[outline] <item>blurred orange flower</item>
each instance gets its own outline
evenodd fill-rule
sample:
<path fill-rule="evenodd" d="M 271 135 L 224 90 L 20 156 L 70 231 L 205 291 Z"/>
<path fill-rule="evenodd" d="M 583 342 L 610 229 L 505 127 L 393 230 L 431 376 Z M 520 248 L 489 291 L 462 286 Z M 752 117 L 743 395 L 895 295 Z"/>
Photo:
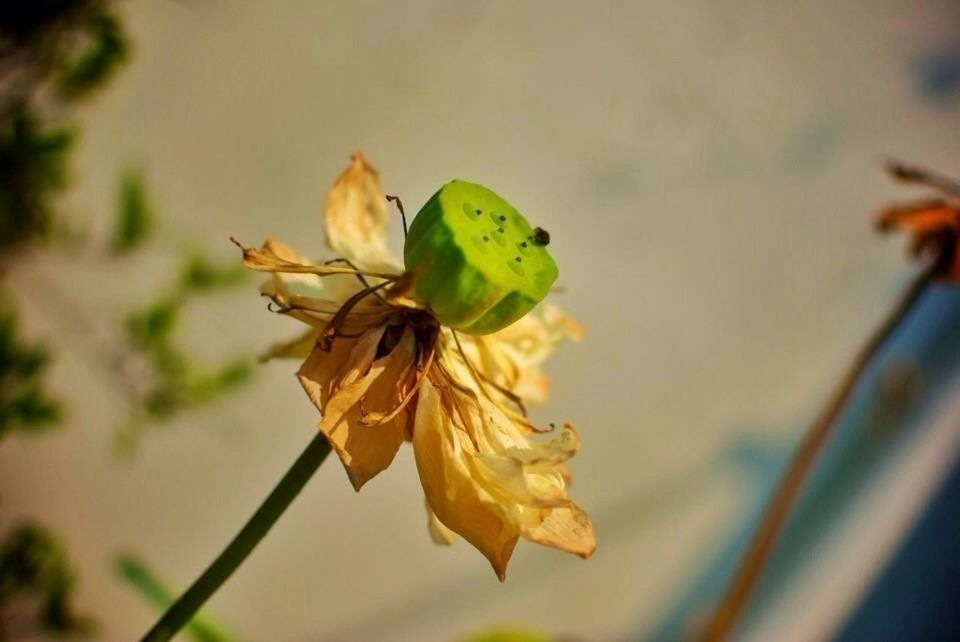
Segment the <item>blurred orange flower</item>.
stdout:
<path fill-rule="evenodd" d="M 877 228 L 882 232 L 903 231 L 911 234 L 909 250 L 914 258 L 928 257 L 935 261 L 936 277 L 950 281 L 960 281 L 960 253 L 957 248 L 960 243 L 960 186 L 957 182 L 928 170 L 900 163 L 889 163 L 887 169 L 895 179 L 905 182 L 921 184 L 935 189 L 942 195 L 937 198 L 930 198 L 887 207 L 878 214 L 876 221 Z"/>
<path fill-rule="evenodd" d="M 429 311 L 405 296 L 410 282 L 386 247 L 387 203 L 377 172 L 361 154 L 355 154 L 348 169 L 336 180 L 325 202 L 326 243 L 339 257 L 324 263 L 312 263 L 278 240 L 269 239 L 260 249 L 244 248 L 244 264 L 251 269 L 273 273 L 262 289 L 279 312 L 304 322 L 309 328 L 297 338 L 271 347 L 265 357 L 306 358 L 297 373 L 303 388 L 323 415 L 318 426 L 339 456 L 356 490 L 390 464 L 403 441 L 411 442 L 428 509 L 428 525 L 434 541 L 448 545 L 458 533 L 485 555 L 501 580 L 519 537 L 588 557 L 595 548 L 594 530 L 587 514 L 566 495 L 570 477 L 564 463 L 576 453 L 581 442 L 572 426 L 566 425 L 551 439 L 536 439 L 536 433 L 551 432 L 528 421 L 524 403 L 544 401 L 549 383 L 539 367 L 560 341 L 581 338 L 582 328 L 553 305 L 545 304 L 507 328 L 489 335 L 471 337 L 441 326 Z"/>

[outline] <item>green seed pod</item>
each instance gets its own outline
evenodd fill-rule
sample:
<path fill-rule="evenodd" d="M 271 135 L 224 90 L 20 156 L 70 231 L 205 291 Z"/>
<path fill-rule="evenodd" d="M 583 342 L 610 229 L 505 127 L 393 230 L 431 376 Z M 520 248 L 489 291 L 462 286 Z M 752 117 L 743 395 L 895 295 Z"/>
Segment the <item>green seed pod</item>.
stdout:
<path fill-rule="evenodd" d="M 495 332 L 521 318 L 546 296 L 558 275 L 558 268 L 546 248 L 543 239 L 517 210 L 495 193 L 480 185 L 454 179 L 445 185 L 426 202 L 414 219 L 406 239 L 404 249 L 405 269 L 413 275 L 413 297 L 428 306 L 442 324 L 469 334 L 480 335 Z"/>

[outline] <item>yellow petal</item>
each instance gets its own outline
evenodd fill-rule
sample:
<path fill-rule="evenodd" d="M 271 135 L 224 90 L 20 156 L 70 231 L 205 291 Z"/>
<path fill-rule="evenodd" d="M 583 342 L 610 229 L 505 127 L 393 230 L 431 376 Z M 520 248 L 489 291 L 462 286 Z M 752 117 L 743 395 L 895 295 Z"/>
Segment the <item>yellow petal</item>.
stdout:
<path fill-rule="evenodd" d="M 596 539 L 592 523 L 586 513 L 577 504 L 572 504 L 567 507 L 544 510 L 538 524 L 525 528 L 522 534 L 524 538 L 537 543 L 561 549 L 587 559 L 594 551 L 596 547 Z"/>
<path fill-rule="evenodd" d="M 327 244 L 339 255 L 350 260 L 362 269 L 395 271 L 397 264 L 386 247 L 386 227 L 388 222 L 387 203 L 377 170 L 358 152 L 352 156 L 350 166 L 338 177 L 327 196 L 325 205 Z"/>
<path fill-rule="evenodd" d="M 429 502 L 427 502 L 426 507 L 428 518 L 428 530 L 432 540 L 436 544 L 446 546 L 451 545 L 456 539 L 456 534 L 442 523 L 437 517 L 430 507 Z"/>
<path fill-rule="evenodd" d="M 441 420 L 451 424 L 456 449 L 448 453 L 444 471 L 448 478 L 459 469 L 468 478 L 475 495 L 498 505 L 499 510 L 494 511 L 503 523 L 506 532 L 517 533 L 531 541 L 558 548 L 586 557 L 596 545 L 590 518 L 567 496 L 569 477 L 565 464 L 580 448 L 579 436 L 569 424 L 553 440 L 534 439 L 516 417 L 502 408 L 472 376 L 459 351 L 453 351 L 447 343 L 439 355 L 442 368 L 438 377 L 443 386 L 439 393 Z M 445 515 L 434 506 L 441 521 L 457 532 L 461 532 Z M 414 427 L 415 452 L 421 424 L 419 420 Z M 426 400 L 421 391 L 421 405 Z"/>
<path fill-rule="evenodd" d="M 333 341 L 329 351 L 324 350 L 317 344 L 296 374 L 307 395 L 322 413 L 329 399 L 348 371 L 353 372 L 353 381 L 361 373 L 367 371 L 373 362 L 376 346 L 383 334 L 383 328 L 378 328 L 365 334 L 359 339 L 341 337 Z"/>
<path fill-rule="evenodd" d="M 505 578 L 506 567 L 519 536 L 517 527 L 505 518 L 504 508 L 476 482 L 477 474 L 470 458 L 476 453 L 463 431 L 454 425 L 449 414 L 442 407 L 440 394 L 427 378 L 420 389 L 413 435 L 413 447 L 421 483 L 431 509 L 445 526 L 462 536 L 487 557 L 501 581 Z"/>
<path fill-rule="evenodd" d="M 372 411 L 385 412 L 399 402 L 398 381 L 404 373 L 408 373 L 414 356 L 413 334 L 409 330 L 394 348 L 384 357 L 374 360 L 379 340 L 384 334 L 382 329 L 370 332 L 354 342 L 336 338 L 329 352 L 316 348 L 297 375 L 310 398 L 324 412 L 318 428 L 324 433 L 339 456 L 355 489 L 359 490 L 364 484 L 390 464 L 407 433 L 408 415 L 402 413 L 375 426 L 363 425 L 364 413 Z"/>
<path fill-rule="evenodd" d="M 304 260 L 295 260 L 278 256 L 268 245 L 260 249 L 242 246 L 243 254 L 243 265 L 249 269 L 256 271 L 290 274 L 310 274 L 322 276 L 337 275 L 355 275 L 357 270 L 339 265 L 331 264 L 314 264 Z M 396 269 L 367 270 L 361 269 L 361 273 L 366 276 L 387 279 L 396 279 L 399 273 Z"/>
<path fill-rule="evenodd" d="M 582 327 L 553 304 L 545 303 L 513 324 L 493 334 L 479 337 L 459 336 L 465 351 L 476 366 L 488 380 L 508 390 L 527 403 L 543 403 L 549 394 L 549 381 L 539 368 L 560 342 L 567 340 L 579 340 L 583 334 Z"/>
<path fill-rule="evenodd" d="M 335 274 L 322 276 L 315 274 L 273 272 L 270 280 L 261 287 L 261 292 L 277 300 L 277 297 L 305 297 L 315 299 L 322 299 L 334 302 L 341 302 L 364 286 L 353 274 Z M 288 245 L 274 238 L 268 238 L 260 250 L 278 258 L 288 264 L 311 265 L 311 262 Z M 348 266 L 340 265 L 342 269 Z"/>

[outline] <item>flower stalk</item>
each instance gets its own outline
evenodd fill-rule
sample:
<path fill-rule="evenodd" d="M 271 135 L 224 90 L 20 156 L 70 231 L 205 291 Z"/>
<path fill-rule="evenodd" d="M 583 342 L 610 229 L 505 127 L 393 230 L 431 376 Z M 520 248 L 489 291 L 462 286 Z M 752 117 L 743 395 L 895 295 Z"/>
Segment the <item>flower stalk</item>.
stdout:
<path fill-rule="evenodd" d="M 894 309 L 859 351 L 794 454 L 773 496 L 768 505 L 741 561 L 737 572 L 709 623 L 703 638 L 704 642 L 719 642 L 728 639 L 754 588 L 760 578 L 799 493 L 825 443 L 832 434 L 840 414 L 864 371 L 878 350 L 907 316 L 933 279 L 937 268 L 935 264 L 920 273 L 909 286 Z"/>
<path fill-rule="evenodd" d="M 886 169 L 894 180 L 928 186 L 941 193 L 943 198 L 924 200 L 888 208 L 880 212 L 876 222 L 879 232 L 904 231 L 911 235 L 910 252 L 914 257 L 927 256 L 927 266 L 916 276 L 887 317 L 863 345 L 797 449 L 765 510 L 734 576 L 703 632 L 703 642 L 721 642 L 731 635 L 757 584 L 803 486 L 824 445 L 833 433 L 840 415 L 861 376 L 878 351 L 907 317 L 929 285 L 937 281 L 957 283 L 960 279 L 960 202 L 960 183 L 927 169 L 892 161 Z"/>
<path fill-rule="evenodd" d="M 222 552 L 143 637 L 141 642 L 162 642 L 170 639 L 183 628 L 206 602 L 231 576 L 238 567 L 242 564 L 300 492 L 332 450 L 328 441 L 322 433 L 318 433 L 311 441 L 253 515 Z"/>

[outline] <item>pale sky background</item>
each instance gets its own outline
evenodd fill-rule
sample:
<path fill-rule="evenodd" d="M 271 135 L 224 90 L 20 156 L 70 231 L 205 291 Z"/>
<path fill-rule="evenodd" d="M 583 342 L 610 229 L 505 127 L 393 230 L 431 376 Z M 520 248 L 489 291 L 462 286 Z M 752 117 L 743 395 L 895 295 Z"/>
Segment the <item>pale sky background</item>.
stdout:
<path fill-rule="evenodd" d="M 143 166 L 162 221 L 159 247 L 126 264 L 44 257 L 10 277 L 14 288 L 34 287 L 36 269 L 64 285 L 107 328 L 167 281 L 184 241 L 233 257 L 230 234 L 252 245 L 273 234 L 308 254 L 323 255 L 319 204 L 352 152 L 361 149 L 380 170 L 386 187 L 414 211 L 445 181 L 457 177 L 489 185 L 550 232 L 565 292 L 554 299 L 588 328 L 585 341 L 561 348 L 547 366 L 555 388 L 540 417 L 577 424 L 585 446 L 573 462 L 573 496 L 595 519 L 599 548 L 589 561 L 521 542 L 502 586 L 479 553 L 461 541 L 449 550 L 435 547 L 427 536 L 422 494 L 409 448 L 358 496 L 335 460 L 329 460 L 260 548 L 209 604 L 211 613 L 249 640 L 444 640 L 496 624 L 515 623 L 608 640 L 660 611 L 740 514 L 744 492 L 735 478 L 712 473 L 694 494 L 670 493 L 674 480 L 696 480 L 738 436 L 794 440 L 846 360 L 910 273 L 900 241 L 876 239 L 868 222 L 876 207 L 899 194 L 878 168 L 888 154 L 960 174 L 960 115 L 950 97 L 923 94 L 922 60 L 960 43 L 960 15 L 951 2 L 572 2 L 235 2 L 199 0 L 123 4 L 135 48 L 133 63 L 82 112 L 83 136 L 75 161 L 76 189 L 66 204 L 98 234 L 109 227 L 118 176 L 130 163 Z M 231 537 L 313 434 L 316 413 L 293 377 L 296 363 L 270 363 L 244 392 L 148 433 L 133 461 L 119 461 L 109 446 L 124 412 L 121 399 L 70 351 L 69 321 L 23 306 L 29 335 L 64 342 L 50 382 L 69 402 L 69 420 L 61 432 L 35 439 L 9 438 L 0 449 L 1 524 L 32 515 L 61 531 L 80 568 L 79 605 L 101 617 L 103 640 L 132 639 L 144 632 L 157 614 L 115 578 L 109 560 L 121 550 L 138 552 L 170 582 L 187 585 Z M 268 313 L 251 285 L 190 310 L 187 338 L 198 353 L 211 358 L 259 348 L 296 330 L 296 324 Z M 391 237 L 400 254 L 399 220 Z"/>

